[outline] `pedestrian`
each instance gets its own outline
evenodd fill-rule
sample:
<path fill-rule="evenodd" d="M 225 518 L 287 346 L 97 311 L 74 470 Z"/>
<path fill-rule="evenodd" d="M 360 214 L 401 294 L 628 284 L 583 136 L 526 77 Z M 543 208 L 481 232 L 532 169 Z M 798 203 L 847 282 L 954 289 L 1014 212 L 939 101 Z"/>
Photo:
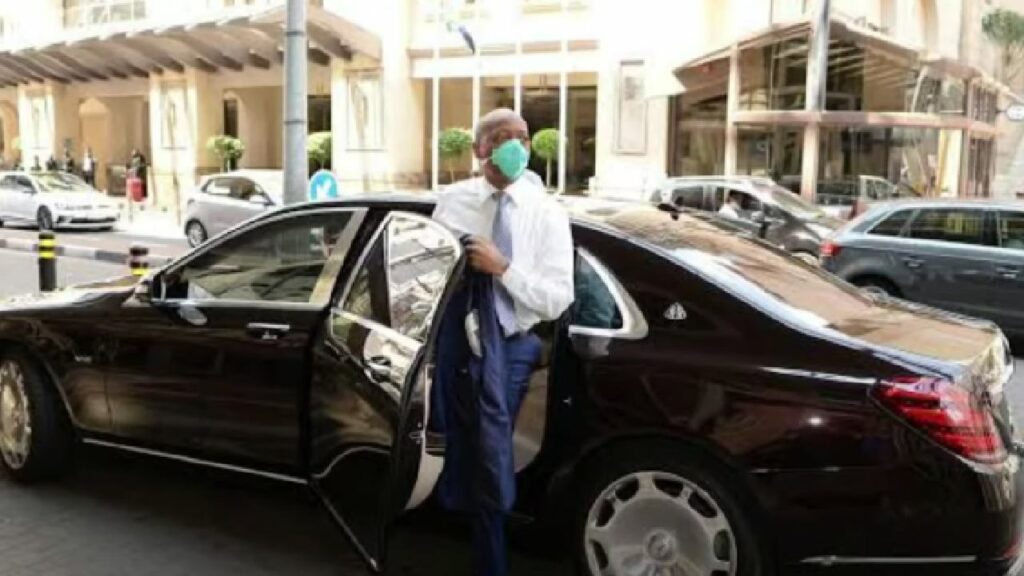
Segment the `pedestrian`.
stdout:
<path fill-rule="evenodd" d="M 91 148 L 87 147 L 86 152 L 83 158 L 82 167 L 82 171 L 83 179 L 91 186 L 95 187 L 95 180 L 96 162 Z"/>
<path fill-rule="evenodd" d="M 433 217 L 463 238 L 471 270 L 461 294 L 444 310 L 438 351 L 437 394 L 449 396 L 441 400 L 443 414 L 438 417 L 447 434 L 449 449 L 437 497 L 446 508 L 469 513 L 473 519 L 473 571 L 476 576 L 504 576 L 508 570 L 504 523 L 516 496 L 512 441 L 513 427 L 532 372 L 540 361 L 541 341 L 531 330 L 540 322 L 557 320 L 573 301 L 574 250 L 568 216 L 562 207 L 547 195 L 539 180 L 524 177 L 530 153 L 530 137 L 526 121 L 510 109 L 497 109 L 480 118 L 472 150 L 481 163 L 482 176 L 455 183 L 439 198 Z"/>
<path fill-rule="evenodd" d="M 31 168 L 31 171 L 36 172 L 42 171 L 42 168 L 40 164 L 40 160 L 38 155 L 36 155 L 35 157 L 34 155 L 34 160 L 33 164 Z"/>
<path fill-rule="evenodd" d="M 62 165 L 62 170 L 67 173 L 71 174 L 75 173 L 76 166 L 70 149 L 66 147 L 64 154 Z"/>
<path fill-rule="evenodd" d="M 59 165 L 57 159 L 51 154 L 46 163 L 46 170 L 51 172 L 55 172 L 59 169 Z"/>
<path fill-rule="evenodd" d="M 146 157 L 137 149 L 133 149 L 131 153 L 129 164 L 129 174 L 141 181 L 143 198 L 148 197 L 148 186 L 147 177 L 148 167 Z"/>

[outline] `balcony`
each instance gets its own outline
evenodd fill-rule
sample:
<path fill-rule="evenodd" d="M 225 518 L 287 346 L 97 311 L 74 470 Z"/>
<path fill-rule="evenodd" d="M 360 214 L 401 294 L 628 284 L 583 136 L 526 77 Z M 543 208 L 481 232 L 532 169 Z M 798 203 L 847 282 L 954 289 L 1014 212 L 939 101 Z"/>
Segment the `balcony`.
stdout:
<path fill-rule="evenodd" d="M 65 30 L 76 30 L 103 27 L 147 20 L 147 0 L 72 0 L 66 2 L 63 11 L 63 25 Z"/>

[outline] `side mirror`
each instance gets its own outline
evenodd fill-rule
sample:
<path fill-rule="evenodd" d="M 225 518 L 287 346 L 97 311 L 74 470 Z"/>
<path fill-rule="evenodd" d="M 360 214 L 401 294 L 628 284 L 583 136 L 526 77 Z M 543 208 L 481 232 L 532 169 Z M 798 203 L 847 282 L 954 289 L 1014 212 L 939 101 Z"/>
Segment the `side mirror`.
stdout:
<path fill-rule="evenodd" d="M 151 304 L 153 300 L 152 294 L 153 290 L 153 280 L 149 278 L 146 278 L 139 281 L 135 286 L 133 294 L 136 301 L 146 304 Z"/>
<path fill-rule="evenodd" d="M 272 206 L 273 204 L 272 200 L 268 197 L 264 195 L 260 194 L 255 194 L 249 197 L 249 202 L 256 205 L 264 207 Z"/>

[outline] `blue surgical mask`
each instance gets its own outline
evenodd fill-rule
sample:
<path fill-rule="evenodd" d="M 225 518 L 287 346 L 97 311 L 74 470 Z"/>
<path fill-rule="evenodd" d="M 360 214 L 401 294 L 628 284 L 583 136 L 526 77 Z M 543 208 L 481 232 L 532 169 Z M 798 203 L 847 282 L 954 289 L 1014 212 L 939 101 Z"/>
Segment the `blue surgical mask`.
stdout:
<path fill-rule="evenodd" d="M 511 139 L 506 141 L 498 147 L 493 150 L 490 160 L 510 182 L 516 181 L 524 172 L 528 164 L 530 157 L 530 151 L 517 139 Z"/>

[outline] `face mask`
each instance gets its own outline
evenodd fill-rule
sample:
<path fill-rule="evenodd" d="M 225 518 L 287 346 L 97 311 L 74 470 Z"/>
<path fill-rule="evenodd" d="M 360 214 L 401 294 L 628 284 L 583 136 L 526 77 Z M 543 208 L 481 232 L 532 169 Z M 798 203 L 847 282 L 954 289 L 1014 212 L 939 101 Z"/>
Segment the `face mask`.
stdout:
<path fill-rule="evenodd" d="M 514 182 L 522 175 L 526 168 L 530 157 L 530 153 L 519 139 L 511 139 L 506 141 L 500 146 L 493 150 L 490 160 L 510 182 Z"/>

